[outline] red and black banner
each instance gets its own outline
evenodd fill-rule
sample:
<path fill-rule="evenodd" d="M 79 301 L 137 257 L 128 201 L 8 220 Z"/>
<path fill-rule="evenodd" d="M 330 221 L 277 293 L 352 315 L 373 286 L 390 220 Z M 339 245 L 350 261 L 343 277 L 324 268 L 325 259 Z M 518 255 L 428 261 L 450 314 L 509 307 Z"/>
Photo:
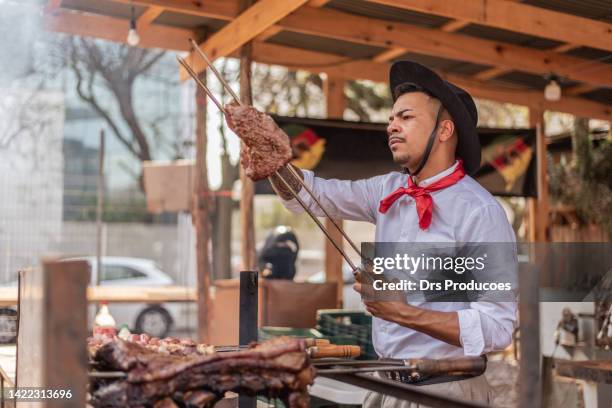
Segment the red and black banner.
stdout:
<path fill-rule="evenodd" d="M 313 170 L 318 177 L 354 180 L 371 177 L 400 169 L 393 161 L 387 144 L 386 124 L 354 122 L 348 121 L 285 117 L 273 116 L 277 123 L 290 136 L 295 156 L 294 164 L 298 167 Z M 475 176 L 476 180 L 494 195 L 532 197 L 536 197 L 535 148 L 535 129 L 500 129 L 478 128 L 482 150 L 482 164 Z M 256 183 L 256 193 L 260 194 L 273 193 L 267 180 Z"/>

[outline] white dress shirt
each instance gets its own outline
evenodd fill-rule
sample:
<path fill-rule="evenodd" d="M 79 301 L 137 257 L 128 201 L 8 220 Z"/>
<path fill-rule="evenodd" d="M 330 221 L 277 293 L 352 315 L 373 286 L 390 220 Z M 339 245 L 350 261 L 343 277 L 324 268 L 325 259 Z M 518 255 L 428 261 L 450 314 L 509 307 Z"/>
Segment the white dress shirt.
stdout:
<path fill-rule="evenodd" d="M 406 194 L 398 199 L 384 215 L 378 211 L 379 201 L 401 186 L 407 186 L 407 174 L 396 172 L 358 181 L 328 180 L 316 177 L 312 171 L 302 170 L 305 182 L 333 218 L 370 222 L 376 225 L 375 242 L 515 242 L 515 236 L 503 209 L 493 196 L 472 178 L 467 175 L 455 184 L 444 189 L 431 193 L 433 200 L 433 215 L 431 224 L 427 230 L 420 230 L 414 199 Z M 457 311 L 459 321 L 461 348 L 436 339 L 426 334 L 374 317 L 372 335 L 375 349 L 380 358 L 442 358 L 468 356 L 476 356 L 505 348 L 510 344 L 516 321 L 516 302 L 475 302 L 409 302 L 421 308 L 442 311 Z M 323 213 L 305 190 L 301 189 L 299 195 L 315 215 L 323 217 Z M 457 163 L 448 169 L 419 183 L 424 187 L 453 172 Z M 303 211 L 296 199 L 283 202 L 286 208 L 296 213 Z"/>

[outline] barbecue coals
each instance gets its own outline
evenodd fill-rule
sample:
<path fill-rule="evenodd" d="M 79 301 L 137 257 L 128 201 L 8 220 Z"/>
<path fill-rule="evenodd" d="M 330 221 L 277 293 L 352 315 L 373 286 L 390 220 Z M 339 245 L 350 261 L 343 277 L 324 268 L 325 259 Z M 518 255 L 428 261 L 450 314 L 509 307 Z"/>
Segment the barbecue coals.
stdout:
<path fill-rule="evenodd" d="M 211 407 L 228 391 L 281 399 L 287 406 L 299 408 L 308 406 L 307 386 L 313 382 L 315 372 L 308 357 L 304 340 L 295 338 L 279 337 L 240 351 L 220 352 L 207 355 L 193 354 L 185 355 L 162 354 L 137 343 L 118 339 L 107 342 L 98 349 L 94 356 L 94 363 L 98 371 L 116 371 L 125 373 L 125 378 L 109 379 L 93 378 L 90 385 L 91 405 L 97 408 L 124 407 Z"/>
<path fill-rule="evenodd" d="M 289 138 L 283 130 L 279 128 L 270 116 L 248 105 L 240 105 L 236 102 L 225 105 L 225 115 L 227 124 L 240 138 L 244 143 L 245 147 L 241 153 L 241 164 L 245 169 L 247 176 L 256 181 L 267 178 L 289 162 L 292 158 L 292 151 Z"/>

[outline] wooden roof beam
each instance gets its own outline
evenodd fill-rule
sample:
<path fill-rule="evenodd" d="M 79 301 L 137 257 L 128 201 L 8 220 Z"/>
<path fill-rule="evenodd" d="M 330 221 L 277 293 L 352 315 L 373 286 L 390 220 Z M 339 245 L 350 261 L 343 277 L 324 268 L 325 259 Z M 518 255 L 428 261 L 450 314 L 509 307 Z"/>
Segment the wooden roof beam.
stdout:
<path fill-rule="evenodd" d="M 137 29 L 143 29 L 151 25 L 156 18 L 164 12 L 164 8 L 159 6 L 150 6 L 139 16 L 136 22 Z"/>
<path fill-rule="evenodd" d="M 592 62 L 590 74 L 577 72 L 572 67 L 583 64 L 589 60 L 529 48 L 452 33 L 405 24 L 392 22 L 349 14 L 330 9 L 315 9 L 311 7 L 303 7 L 276 24 L 281 30 L 320 36 L 387 48 L 394 48 L 401 54 L 400 48 L 419 53 L 487 65 L 495 64 L 496 68 L 525 71 L 541 75 L 553 72 L 573 80 L 601 86 L 612 86 L 612 68 L 607 64 Z M 204 2 L 190 2 L 182 0 L 134 0 L 135 4 L 150 6 L 163 3 L 168 10 L 193 15 L 231 20 L 238 14 L 238 2 L 230 0 L 212 0 Z M 106 0 L 120 3 L 129 4 L 130 0 Z M 376 61 L 382 61 L 391 54 L 378 56 Z"/>
<path fill-rule="evenodd" d="M 378 82 L 387 82 L 390 63 L 380 63 L 369 60 L 349 60 L 343 63 L 344 58 L 338 55 L 298 49 L 275 44 L 263 43 L 254 43 L 253 52 L 254 59 L 258 62 L 268 64 L 285 66 L 291 69 L 299 69 L 312 72 L 324 72 L 330 75 L 351 79 L 366 79 Z M 504 103 L 511 103 L 540 109 L 570 113 L 574 115 L 612 121 L 612 107 L 582 98 L 563 96 L 559 102 L 545 101 L 542 91 L 517 88 L 496 86 L 464 76 L 438 72 L 444 78 L 467 90 L 476 98 L 488 99 Z"/>
<path fill-rule="evenodd" d="M 210 58 L 213 62 L 216 58 L 227 56 L 262 33 L 267 29 L 273 27 L 275 23 L 282 19 L 306 3 L 309 0 L 260 0 L 247 9 L 237 17 L 205 41 L 200 44 L 201 48 Z M 193 70 L 198 73 L 206 69 L 206 64 L 193 50 L 190 55 Z M 181 70 L 181 79 L 187 78 L 187 73 Z"/>
<path fill-rule="evenodd" d="M 316 9 L 304 7 L 280 21 L 278 25 L 285 30 L 387 48 L 404 48 L 412 52 L 486 65 L 493 65 L 497 67 L 530 72 L 540 75 L 554 72 L 569 79 L 601 86 L 612 86 L 612 65 L 596 62 L 590 63 L 590 72 L 582 72 L 573 68 L 588 60 L 551 52 L 463 35 L 396 22 L 383 22 L 379 20 L 350 14 L 330 9 Z"/>
<path fill-rule="evenodd" d="M 512 71 L 511 69 L 499 68 L 492 68 L 474 75 L 474 78 L 482 80 L 489 80 Z M 562 44 L 552 49 L 553 52 L 559 53 L 563 53 L 581 47 L 576 44 L 571 44 Z"/>
<path fill-rule="evenodd" d="M 43 20 L 43 25 L 46 30 L 88 37 L 99 38 L 125 44 L 130 21 L 116 18 L 79 12 L 60 8 L 52 12 L 45 12 Z M 140 33 L 140 46 L 145 47 L 184 51 L 189 51 L 188 39 L 195 34 L 189 30 L 166 26 L 152 25 Z"/>
<path fill-rule="evenodd" d="M 447 0 L 443 1 L 435 0 L 367 0 L 374 3 L 462 20 L 477 24 L 508 30 L 568 43 L 572 43 L 604 50 L 612 51 L 612 24 L 587 18 L 572 15 L 516 2 L 503 0 Z"/>

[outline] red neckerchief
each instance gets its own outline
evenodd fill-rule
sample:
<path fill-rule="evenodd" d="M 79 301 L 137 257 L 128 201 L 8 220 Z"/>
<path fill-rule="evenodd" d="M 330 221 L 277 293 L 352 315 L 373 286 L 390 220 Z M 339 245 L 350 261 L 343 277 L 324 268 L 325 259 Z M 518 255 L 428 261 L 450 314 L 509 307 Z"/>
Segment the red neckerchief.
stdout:
<path fill-rule="evenodd" d="M 380 201 L 379 212 L 385 214 L 397 199 L 406 194 L 409 195 L 415 199 L 417 212 L 419 219 L 419 225 L 422 230 L 427 229 L 430 225 L 432 220 L 433 200 L 430 193 L 436 191 L 446 188 L 456 183 L 464 177 L 465 173 L 462 162 L 460 159 L 455 169 L 451 174 L 445 176 L 431 184 L 425 187 L 417 186 L 409 175 L 408 180 L 408 187 L 401 187 L 396 190 Z"/>

